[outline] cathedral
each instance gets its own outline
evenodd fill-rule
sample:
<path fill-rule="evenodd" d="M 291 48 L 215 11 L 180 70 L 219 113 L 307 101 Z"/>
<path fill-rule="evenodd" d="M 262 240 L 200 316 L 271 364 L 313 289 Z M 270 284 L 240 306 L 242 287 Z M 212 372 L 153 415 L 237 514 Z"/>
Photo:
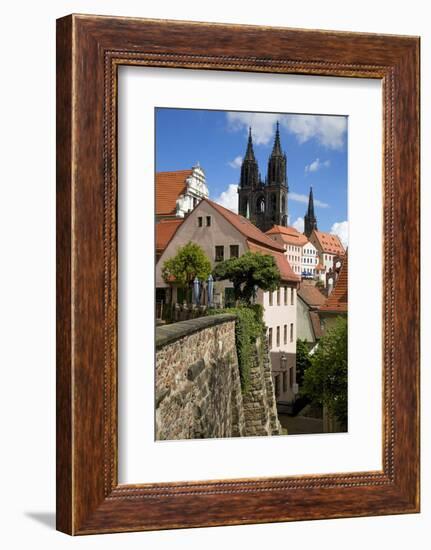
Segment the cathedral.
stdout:
<path fill-rule="evenodd" d="M 288 199 L 287 164 L 286 156 L 282 150 L 280 141 L 279 126 L 278 121 L 272 152 L 268 162 L 267 176 L 263 182 L 254 153 L 251 131 L 250 127 L 246 153 L 242 163 L 240 180 L 238 190 L 238 213 L 247 218 L 255 225 L 264 232 L 276 225 L 287 226 L 288 216 Z"/>

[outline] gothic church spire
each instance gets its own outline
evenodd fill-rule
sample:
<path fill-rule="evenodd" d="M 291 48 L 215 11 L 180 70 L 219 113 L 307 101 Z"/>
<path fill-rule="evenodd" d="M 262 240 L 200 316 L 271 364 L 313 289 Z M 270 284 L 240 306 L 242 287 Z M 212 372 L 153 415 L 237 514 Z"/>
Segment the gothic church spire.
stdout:
<path fill-rule="evenodd" d="M 274 143 L 271 155 L 268 162 L 267 185 L 276 185 L 278 186 L 283 185 L 287 187 L 286 166 L 286 156 L 283 152 L 281 147 L 279 127 L 279 122 L 277 121 Z"/>
<path fill-rule="evenodd" d="M 248 143 L 245 156 L 244 157 L 241 168 L 240 187 L 256 187 L 259 183 L 259 178 L 258 165 L 254 153 L 253 147 L 251 127 L 249 129 Z"/>
<path fill-rule="evenodd" d="M 308 206 L 307 212 L 304 217 L 304 234 L 309 238 L 313 230 L 318 230 L 317 224 L 317 220 L 314 211 L 314 205 L 313 190 L 311 185 L 310 188 Z"/>

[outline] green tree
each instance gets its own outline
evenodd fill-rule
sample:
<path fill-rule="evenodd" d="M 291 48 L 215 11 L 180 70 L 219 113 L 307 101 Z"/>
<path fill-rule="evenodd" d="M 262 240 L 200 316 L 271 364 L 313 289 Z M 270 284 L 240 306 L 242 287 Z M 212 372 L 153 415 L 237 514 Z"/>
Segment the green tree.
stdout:
<path fill-rule="evenodd" d="M 306 340 L 297 339 L 296 350 L 296 380 L 298 385 L 302 385 L 304 374 L 305 372 L 311 365 L 309 353 L 309 347 Z"/>
<path fill-rule="evenodd" d="M 234 258 L 218 263 L 213 271 L 213 275 L 216 280 L 230 280 L 233 284 L 235 300 L 246 304 L 250 304 L 255 296 L 255 286 L 265 291 L 274 291 L 280 286 L 280 273 L 273 256 L 248 251 L 239 258 Z"/>
<path fill-rule="evenodd" d="M 302 393 L 309 397 L 312 402 L 325 406 L 329 415 L 337 418 L 341 424 L 347 425 L 347 361 L 348 357 L 347 336 L 347 319 L 339 317 L 334 324 L 320 340 L 315 353 L 310 358 L 310 365 L 305 371 L 303 380 Z"/>
<path fill-rule="evenodd" d="M 207 279 L 211 271 L 211 265 L 210 261 L 201 247 L 195 243 L 190 242 L 179 248 L 177 254 L 165 261 L 162 267 L 162 276 L 165 282 L 169 284 L 175 283 L 182 288 L 190 288 L 196 276 L 201 281 Z"/>

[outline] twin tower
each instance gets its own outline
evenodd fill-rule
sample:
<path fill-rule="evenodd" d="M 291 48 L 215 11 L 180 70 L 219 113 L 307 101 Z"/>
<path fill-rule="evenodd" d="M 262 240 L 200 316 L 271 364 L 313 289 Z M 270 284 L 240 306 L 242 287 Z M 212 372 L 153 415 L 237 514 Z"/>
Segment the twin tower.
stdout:
<path fill-rule="evenodd" d="M 241 166 L 241 175 L 238 190 L 238 213 L 247 218 L 255 225 L 264 232 L 275 225 L 288 226 L 288 200 L 287 163 L 286 157 L 281 148 L 279 129 L 279 123 L 277 122 L 275 138 L 271 155 L 268 161 L 267 177 L 263 183 L 254 153 L 250 127 L 246 153 Z"/>
<path fill-rule="evenodd" d="M 238 190 L 238 213 L 247 218 L 264 233 L 275 225 L 288 226 L 288 196 L 287 163 L 286 157 L 281 148 L 279 129 L 279 123 L 277 122 L 276 132 L 272 152 L 268 162 L 267 177 L 263 183 L 254 153 L 250 127 L 246 153 L 241 166 L 241 175 Z M 317 221 L 314 211 L 314 204 L 312 188 L 310 188 L 310 192 L 307 211 L 304 217 L 304 233 L 308 238 L 314 230 L 318 230 Z"/>

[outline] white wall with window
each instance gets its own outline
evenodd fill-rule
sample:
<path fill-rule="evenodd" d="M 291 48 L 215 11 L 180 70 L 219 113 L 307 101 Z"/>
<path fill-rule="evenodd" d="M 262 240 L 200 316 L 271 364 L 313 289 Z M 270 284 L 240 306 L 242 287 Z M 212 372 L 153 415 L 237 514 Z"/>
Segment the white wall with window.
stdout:
<path fill-rule="evenodd" d="M 302 248 L 301 273 L 307 276 L 314 277 L 316 274 L 316 268 L 319 263 L 319 256 L 317 248 L 310 242 L 307 242 Z"/>
<path fill-rule="evenodd" d="M 258 291 L 257 302 L 264 306 L 264 321 L 267 328 L 267 334 L 271 360 L 272 373 L 277 403 L 291 403 L 294 399 L 297 392 L 295 364 L 296 348 L 296 316 L 297 294 L 296 284 L 288 283 L 282 284 L 279 289 L 272 292 Z"/>

